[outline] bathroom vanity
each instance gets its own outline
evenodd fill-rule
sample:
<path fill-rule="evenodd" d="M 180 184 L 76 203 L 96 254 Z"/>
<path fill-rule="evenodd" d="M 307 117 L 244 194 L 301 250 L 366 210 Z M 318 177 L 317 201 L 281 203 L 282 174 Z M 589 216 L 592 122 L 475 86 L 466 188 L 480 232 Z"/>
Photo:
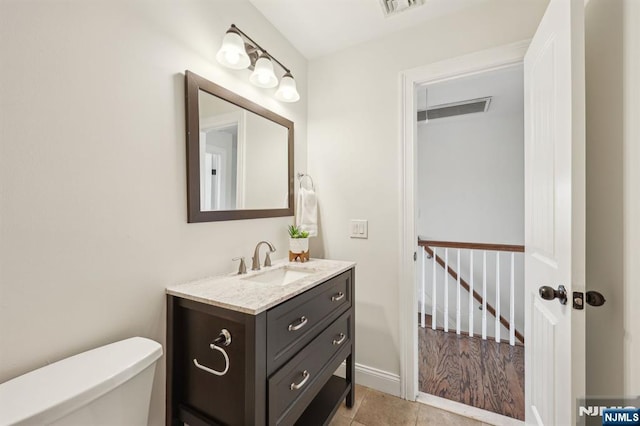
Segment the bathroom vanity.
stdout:
<path fill-rule="evenodd" d="M 351 408 L 354 400 L 355 329 L 354 294 L 354 262 L 348 262 L 313 259 L 303 264 L 281 261 L 268 268 L 243 274 L 208 278 L 167 288 L 167 378 L 166 425 L 187 424 L 191 426 L 219 424 L 242 425 L 326 425 L 343 401 Z M 335 370 L 346 361 L 345 379 L 334 375 Z"/>

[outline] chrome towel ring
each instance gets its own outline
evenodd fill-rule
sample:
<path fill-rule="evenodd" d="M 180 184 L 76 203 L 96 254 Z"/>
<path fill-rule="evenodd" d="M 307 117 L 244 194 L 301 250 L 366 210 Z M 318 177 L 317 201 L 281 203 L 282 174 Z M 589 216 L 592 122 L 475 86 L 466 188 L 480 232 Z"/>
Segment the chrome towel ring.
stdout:
<path fill-rule="evenodd" d="M 311 184 L 311 189 L 315 191 L 314 183 L 312 178 L 310 175 L 303 173 L 297 173 L 297 177 L 299 181 L 299 187 L 302 188 L 302 183 L 304 178 L 308 178 L 310 180 Z"/>

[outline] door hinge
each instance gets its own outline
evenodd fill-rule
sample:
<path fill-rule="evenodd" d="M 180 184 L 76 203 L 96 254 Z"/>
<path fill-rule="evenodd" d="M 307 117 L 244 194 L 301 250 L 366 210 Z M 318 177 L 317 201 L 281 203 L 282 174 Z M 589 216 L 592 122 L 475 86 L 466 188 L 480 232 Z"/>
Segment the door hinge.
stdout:
<path fill-rule="evenodd" d="M 417 252 L 414 251 L 413 256 L 414 263 L 416 260 L 417 262 Z"/>

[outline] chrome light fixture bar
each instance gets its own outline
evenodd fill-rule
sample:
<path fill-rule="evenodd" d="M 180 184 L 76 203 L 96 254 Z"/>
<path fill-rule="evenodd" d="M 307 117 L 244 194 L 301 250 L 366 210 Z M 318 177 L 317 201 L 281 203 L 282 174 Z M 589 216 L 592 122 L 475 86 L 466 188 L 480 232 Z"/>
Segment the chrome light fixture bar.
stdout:
<path fill-rule="evenodd" d="M 249 79 L 251 83 L 258 87 L 265 88 L 272 88 L 278 85 L 278 79 L 275 74 L 272 60 L 276 62 L 284 71 L 279 86 L 274 95 L 276 99 L 285 102 L 297 102 L 300 98 L 295 81 L 290 70 L 237 27 L 233 23 L 225 35 L 222 44 L 216 56 L 217 61 L 222 65 L 229 68 L 238 70 L 248 68 L 253 70 Z"/>

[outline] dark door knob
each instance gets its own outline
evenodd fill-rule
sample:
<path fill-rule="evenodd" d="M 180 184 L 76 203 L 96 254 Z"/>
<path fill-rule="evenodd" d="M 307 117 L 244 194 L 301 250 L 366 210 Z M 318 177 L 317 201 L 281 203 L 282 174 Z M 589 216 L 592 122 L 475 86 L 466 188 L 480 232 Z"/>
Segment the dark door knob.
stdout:
<path fill-rule="evenodd" d="M 559 285 L 557 291 L 551 287 L 547 286 L 543 286 L 539 288 L 539 293 L 542 298 L 546 300 L 552 300 L 557 298 L 562 305 L 567 304 L 567 294 L 566 289 L 563 285 Z"/>
<path fill-rule="evenodd" d="M 586 303 L 592 306 L 602 306 L 605 302 L 606 301 L 603 295 L 600 293 L 596 291 L 587 291 L 585 297 L 585 299 Z"/>

